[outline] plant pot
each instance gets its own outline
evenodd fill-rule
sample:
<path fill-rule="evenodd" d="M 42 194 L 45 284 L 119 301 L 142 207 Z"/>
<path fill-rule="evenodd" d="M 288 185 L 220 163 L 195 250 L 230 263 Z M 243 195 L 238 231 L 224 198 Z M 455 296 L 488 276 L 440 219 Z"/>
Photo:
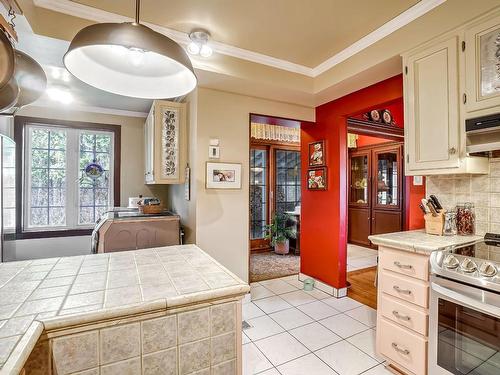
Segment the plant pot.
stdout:
<path fill-rule="evenodd" d="M 274 250 L 276 254 L 284 255 L 289 253 L 289 241 L 288 239 L 284 241 L 276 243 L 274 247 Z"/>

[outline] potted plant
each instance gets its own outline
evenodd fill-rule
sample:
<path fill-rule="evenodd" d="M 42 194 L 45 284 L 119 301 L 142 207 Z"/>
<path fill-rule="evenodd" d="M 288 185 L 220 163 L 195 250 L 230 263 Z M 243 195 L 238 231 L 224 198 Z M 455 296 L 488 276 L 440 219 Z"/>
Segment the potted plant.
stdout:
<path fill-rule="evenodd" d="M 265 226 L 266 234 L 266 239 L 271 239 L 271 244 L 274 248 L 275 253 L 283 255 L 289 253 L 289 238 L 296 238 L 296 234 L 295 230 L 291 227 L 287 226 L 290 216 L 284 213 L 277 213 L 272 220 L 271 224 Z"/>

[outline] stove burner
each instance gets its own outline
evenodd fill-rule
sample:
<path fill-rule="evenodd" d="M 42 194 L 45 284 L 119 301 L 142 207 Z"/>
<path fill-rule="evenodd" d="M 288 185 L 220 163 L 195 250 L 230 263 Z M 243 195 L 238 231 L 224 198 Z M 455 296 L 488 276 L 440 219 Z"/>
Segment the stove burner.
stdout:
<path fill-rule="evenodd" d="M 468 258 L 466 258 L 460 265 L 460 269 L 465 272 L 467 273 L 471 273 L 477 270 L 477 265 L 475 262 Z"/>
<path fill-rule="evenodd" d="M 488 277 L 492 277 L 496 275 L 497 274 L 497 270 L 495 266 L 491 263 L 487 262 L 483 262 L 480 266 L 479 269 L 479 273 L 481 276 Z"/>
<path fill-rule="evenodd" d="M 448 254 L 443 261 L 444 268 L 445 267 L 449 269 L 455 269 L 459 266 L 459 262 L 457 258 L 453 255 L 452 254 Z"/>

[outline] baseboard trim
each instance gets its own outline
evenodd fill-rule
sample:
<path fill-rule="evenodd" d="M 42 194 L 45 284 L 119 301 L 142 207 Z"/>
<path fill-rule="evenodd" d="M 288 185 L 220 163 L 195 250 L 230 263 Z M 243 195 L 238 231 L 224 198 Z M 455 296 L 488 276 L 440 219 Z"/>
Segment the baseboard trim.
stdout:
<path fill-rule="evenodd" d="M 314 280 L 315 282 L 314 287 L 334 297 L 339 298 L 346 297 L 347 295 L 347 288 L 342 288 L 338 289 L 327 284 L 315 278 L 303 273 L 299 273 L 299 280 L 303 282 L 305 279 L 310 278 Z"/>

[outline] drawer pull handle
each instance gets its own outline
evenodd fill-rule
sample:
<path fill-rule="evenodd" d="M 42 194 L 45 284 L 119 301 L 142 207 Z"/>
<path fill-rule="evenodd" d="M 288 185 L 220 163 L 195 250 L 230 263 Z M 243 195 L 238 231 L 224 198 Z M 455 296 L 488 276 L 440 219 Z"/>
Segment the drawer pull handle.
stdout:
<path fill-rule="evenodd" d="M 394 264 L 396 266 L 399 268 L 404 269 L 411 269 L 414 267 L 411 265 L 402 264 L 398 261 L 395 261 Z"/>
<path fill-rule="evenodd" d="M 408 321 L 412 320 L 411 319 L 410 316 L 401 315 L 398 311 L 395 310 L 392 312 L 395 317 L 401 320 Z"/>
<path fill-rule="evenodd" d="M 399 348 L 398 344 L 396 343 L 392 343 L 392 345 L 393 349 L 400 353 L 405 355 L 409 355 L 410 353 L 411 352 L 407 349 L 403 349 Z"/>
<path fill-rule="evenodd" d="M 396 285 L 392 287 L 394 288 L 393 289 L 397 292 L 401 294 L 411 295 L 412 293 L 412 291 L 407 289 L 405 290 L 406 289 L 402 289 L 398 286 Z"/>

